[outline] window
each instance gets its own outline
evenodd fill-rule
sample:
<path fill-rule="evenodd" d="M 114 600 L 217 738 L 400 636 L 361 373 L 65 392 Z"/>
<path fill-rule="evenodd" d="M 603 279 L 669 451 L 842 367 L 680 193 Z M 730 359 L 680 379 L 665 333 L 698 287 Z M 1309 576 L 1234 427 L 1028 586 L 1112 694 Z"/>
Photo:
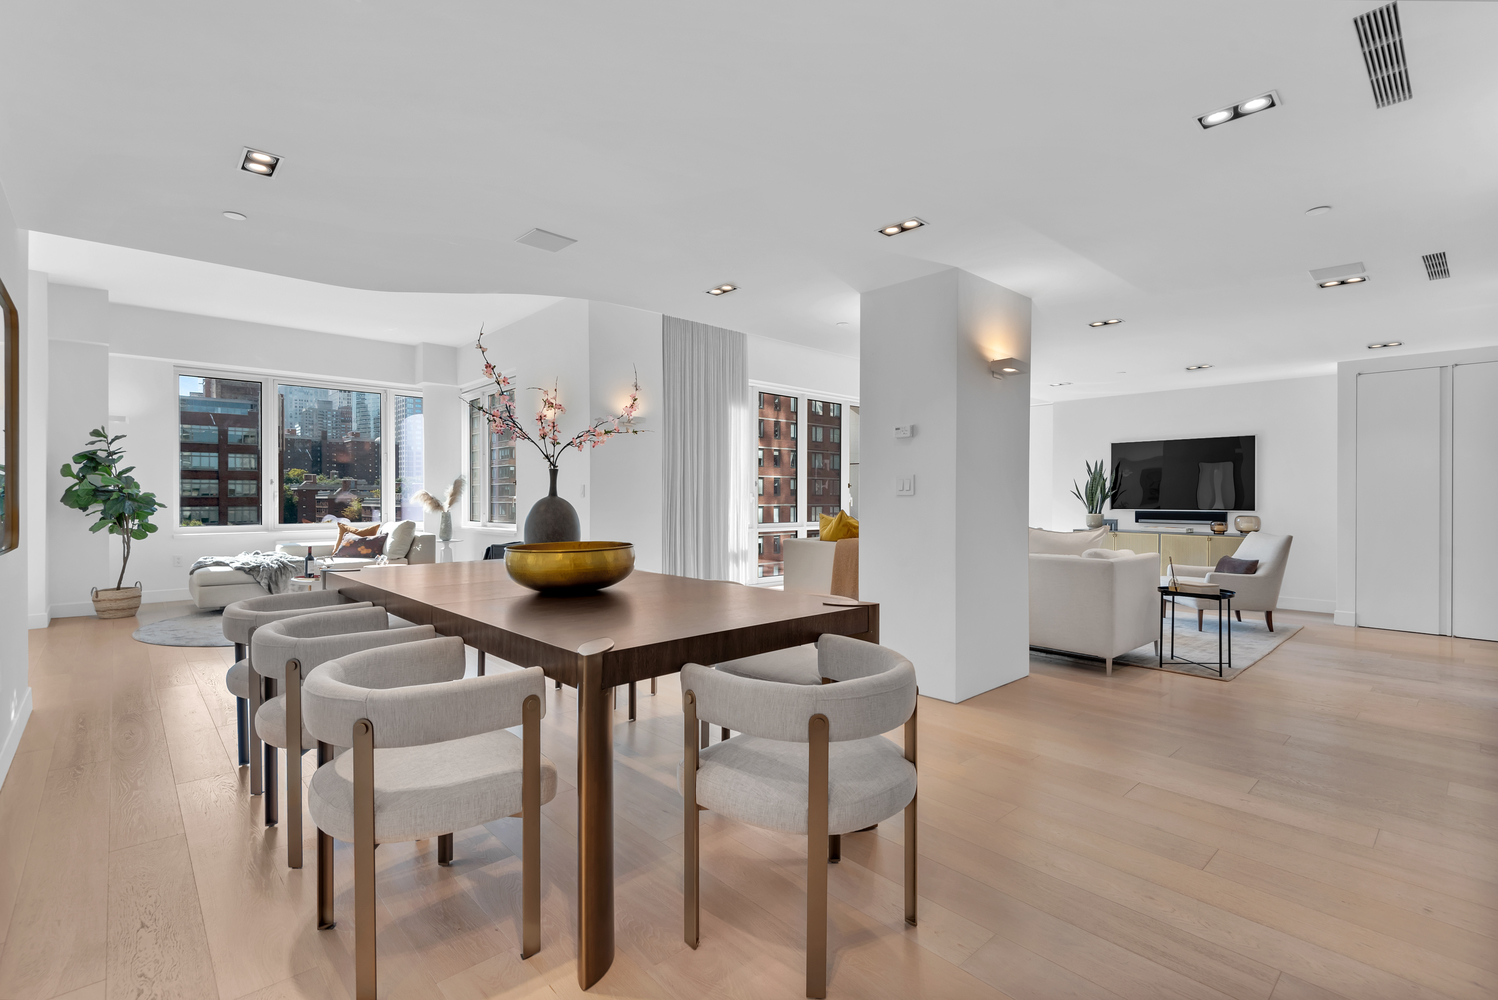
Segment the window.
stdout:
<path fill-rule="evenodd" d="M 395 519 L 421 521 L 423 507 L 414 501 L 414 495 L 424 489 L 424 433 L 422 397 L 395 395 L 393 399 L 393 430 L 395 441 Z"/>
<path fill-rule="evenodd" d="M 757 480 L 757 523 L 767 529 L 773 524 L 774 531 L 761 530 L 758 549 L 759 578 L 768 583 L 778 583 L 783 574 L 782 554 L 784 541 L 799 537 L 817 538 L 819 516 L 832 516 L 842 510 L 845 489 L 842 434 L 845 403 L 794 395 L 755 390 L 760 403 L 759 422 L 760 473 L 763 477 L 763 450 L 770 448 L 770 463 L 777 475 Z M 804 441 L 808 456 L 802 481 L 799 439 Z M 799 497 L 803 490 L 807 495 L 805 508 L 800 505 Z M 804 413 L 805 429 L 800 425 Z"/>
<path fill-rule="evenodd" d="M 472 487 L 469 502 L 469 520 L 485 524 L 512 525 L 516 524 L 516 453 L 514 439 L 508 434 L 500 434 L 493 431 L 484 412 L 470 406 L 469 419 L 469 481 Z M 500 393 L 486 393 L 473 399 L 480 401 L 484 410 L 492 411 L 500 407 Z M 513 401 L 513 389 L 509 396 Z"/>
<path fill-rule="evenodd" d="M 764 464 L 764 449 L 760 448 L 762 449 L 757 449 L 758 453 L 758 466 L 763 468 Z"/>
<path fill-rule="evenodd" d="M 278 386 L 280 410 L 280 469 L 284 492 L 283 523 L 318 523 L 330 516 L 357 522 L 377 522 L 382 519 L 381 466 L 383 393 L 285 384 Z"/>
<path fill-rule="evenodd" d="M 258 492 L 260 408 L 262 385 L 257 381 L 179 375 L 179 524 L 183 526 L 231 524 L 254 525 L 262 523 Z"/>

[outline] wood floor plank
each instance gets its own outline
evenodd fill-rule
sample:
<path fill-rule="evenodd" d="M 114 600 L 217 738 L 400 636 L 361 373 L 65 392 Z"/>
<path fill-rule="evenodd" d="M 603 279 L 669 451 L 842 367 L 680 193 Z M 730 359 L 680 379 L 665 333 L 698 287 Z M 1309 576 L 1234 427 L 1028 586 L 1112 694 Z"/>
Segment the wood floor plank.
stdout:
<path fill-rule="evenodd" d="M 163 1000 L 197 1000 L 218 995 L 197 895 L 193 870 L 182 835 L 177 835 L 114 851 L 109 858 L 109 928 L 107 978 L 109 1000 L 148 998 Z"/>
<path fill-rule="evenodd" d="M 153 706 L 114 715 L 112 722 L 112 754 L 110 760 L 111 799 L 109 825 L 111 850 L 115 851 L 161 838 L 181 835 L 182 829 L 172 765 L 160 716 Z"/>
<path fill-rule="evenodd" d="M 44 791 L 50 758 L 50 749 L 15 755 L 0 791 L 0 948 L 4 948 L 4 939 L 21 885 L 27 857 Z"/>

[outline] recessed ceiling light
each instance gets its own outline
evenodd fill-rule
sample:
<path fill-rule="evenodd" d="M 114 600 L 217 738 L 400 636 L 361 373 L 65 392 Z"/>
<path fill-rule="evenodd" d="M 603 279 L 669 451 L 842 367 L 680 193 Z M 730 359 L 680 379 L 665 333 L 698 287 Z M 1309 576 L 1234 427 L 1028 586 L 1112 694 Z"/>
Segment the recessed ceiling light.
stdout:
<path fill-rule="evenodd" d="M 738 286 L 731 284 L 724 284 L 706 291 L 709 295 L 720 296 L 736 290 Z"/>
<path fill-rule="evenodd" d="M 1392 341 L 1388 342 L 1372 343 L 1367 345 L 1369 349 L 1378 349 L 1402 346 L 1402 342 L 1398 341 Z"/>
<path fill-rule="evenodd" d="M 233 211 L 225 211 L 221 214 L 227 219 L 235 221 L 246 221 L 247 216 L 241 213 Z"/>
<path fill-rule="evenodd" d="M 1366 276 L 1355 276 L 1343 280 L 1343 284 L 1361 283 L 1367 280 Z"/>
<path fill-rule="evenodd" d="M 914 217 L 912 217 L 899 223 L 889 225 L 878 230 L 882 235 L 891 236 L 914 230 L 925 225 L 923 221 Z"/>
<path fill-rule="evenodd" d="M 534 227 L 514 239 L 517 242 L 538 249 L 554 253 L 559 252 L 574 244 L 578 240 Z"/>
<path fill-rule="evenodd" d="M 273 175 L 279 164 L 280 160 L 279 156 L 254 149 L 244 148 L 241 166 L 242 170 L 266 176 Z"/>
<path fill-rule="evenodd" d="M 1210 364 L 1199 364 L 1197 365 L 1187 366 L 1185 370 L 1188 371 L 1192 371 L 1208 369 L 1214 367 Z"/>
<path fill-rule="evenodd" d="M 1204 130 L 1275 107 L 1280 103 L 1276 92 L 1272 91 L 1231 106 L 1226 107 L 1198 117 L 1198 122 Z"/>
<path fill-rule="evenodd" d="M 1324 288 L 1334 287 L 1342 284 L 1342 281 L 1338 280 L 1331 280 L 1319 284 L 1319 287 Z"/>
<path fill-rule="evenodd" d="M 1107 325 L 1117 325 L 1124 321 L 1120 318 L 1112 318 L 1103 320 L 1090 322 L 1088 325 L 1095 328 Z"/>
<path fill-rule="evenodd" d="M 1119 324 L 1123 322 L 1123 320 L 1119 318 L 1113 318 L 1104 321 L 1106 325 L 1114 325 Z"/>
<path fill-rule="evenodd" d="M 1052 387 L 1059 387 L 1068 386 L 1072 384 L 1071 382 L 1058 382 L 1048 384 Z"/>
<path fill-rule="evenodd" d="M 1329 213 L 1333 207 L 1329 205 L 1320 205 L 1308 209 L 1305 214 L 1309 216 L 1317 216 Z"/>
<path fill-rule="evenodd" d="M 845 327 L 849 326 L 849 321 L 837 321 L 834 325 L 841 327 Z"/>

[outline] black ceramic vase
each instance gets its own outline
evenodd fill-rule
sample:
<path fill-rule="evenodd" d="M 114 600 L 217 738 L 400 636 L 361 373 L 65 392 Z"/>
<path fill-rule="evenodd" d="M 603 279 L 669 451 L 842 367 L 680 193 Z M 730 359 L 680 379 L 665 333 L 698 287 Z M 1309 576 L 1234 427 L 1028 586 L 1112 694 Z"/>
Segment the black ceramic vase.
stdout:
<path fill-rule="evenodd" d="M 550 468 L 550 491 L 548 495 L 535 503 L 528 514 L 524 525 L 524 539 L 526 543 L 580 541 L 580 523 L 577 513 L 570 503 L 557 495 L 557 468 Z"/>

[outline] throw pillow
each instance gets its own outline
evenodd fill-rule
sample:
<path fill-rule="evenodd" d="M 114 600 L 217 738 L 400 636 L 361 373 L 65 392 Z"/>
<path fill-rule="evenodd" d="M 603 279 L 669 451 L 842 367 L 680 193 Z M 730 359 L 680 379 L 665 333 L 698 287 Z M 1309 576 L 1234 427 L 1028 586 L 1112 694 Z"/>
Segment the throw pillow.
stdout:
<path fill-rule="evenodd" d="M 1259 565 L 1259 560 L 1239 559 L 1231 556 L 1223 556 L 1216 564 L 1213 572 L 1247 575 L 1255 574 Z"/>
<path fill-rule="evenodd" d="M 342 548 L 345 541 L 351 537 L 371 537 L 379 533 L 380 524 L 376 523 L 353 523 L 339 522 L 337 525 L 338 533 L 333 550 L 335 554 Z"/>
<path fill-rule="evenodd" d="M 374 559 L 384 554 L 386 543 L 388 536 L 378 535 L 367 537 L 353 535 L 333 553 L 335 558 L 363 558 Z"/>
<path fill-rule="evenodd" d="M 417 528 L 413 521 L 404 520 L 399 522 L 390 522 L 382 526 L 381 534 L 388 537 L 385 554 L 390 560 L 407 558 Z"/>
<path fill-rule="evenodd" d="M 837 515 L 830 517 L 824 514 L 819 515 L 819 538 L 824 541 L 836 541 L 843 538 L 855 538 L 859 536 L 859 522 L 844 511 L 839 511 Z"/>

